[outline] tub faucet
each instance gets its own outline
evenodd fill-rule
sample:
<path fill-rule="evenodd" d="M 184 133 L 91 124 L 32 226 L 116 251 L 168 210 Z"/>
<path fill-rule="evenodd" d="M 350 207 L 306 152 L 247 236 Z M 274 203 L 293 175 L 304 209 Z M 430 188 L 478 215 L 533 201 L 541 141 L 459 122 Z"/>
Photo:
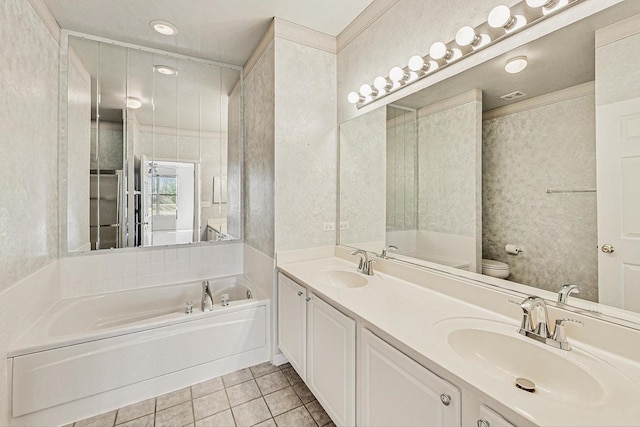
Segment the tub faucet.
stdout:
<path fill-rule="evenodd" d="M 352 252 L 351 255 L 360 255 L 360 259 L 358 267 L 358 272 L 371 276 L 374 275 L 373 266 L 374 260 L 368 260 L 368 256 L 366 251 L 360 249 Z"/>
<path fill-rule="evenodd" d="M 557 301 L 561 303 L 567 304 L 569 296 L 573 293 L 580 293 L 581 288 L 577 285 L 571 284 L 564 284 L 558 293 L 558 297 Z"/>
<path fill-rule="evenodd" d="M 211 311 L 213 308 L 213 299 L 208 279 L 202 282 L 202 295 L 201 308 L 203 312 Z"/>
<path fill-rule="evenodd" d="M 571 319 L 557 319 L 555 322 L 555 327 L 552 335 L 550 331 L 548 314 L 545 301 L 541 298 L 536 296 L 530 296 L 523 301 L 520 306 L 523 311 L 523 315 L 521 327 L 519 333 L 525 336 L 559 349 L 566 350 L 572 350 L 567 340 L 564 327 L 566 322 L 571 322 L 582 327 L 582 322 Z"/>

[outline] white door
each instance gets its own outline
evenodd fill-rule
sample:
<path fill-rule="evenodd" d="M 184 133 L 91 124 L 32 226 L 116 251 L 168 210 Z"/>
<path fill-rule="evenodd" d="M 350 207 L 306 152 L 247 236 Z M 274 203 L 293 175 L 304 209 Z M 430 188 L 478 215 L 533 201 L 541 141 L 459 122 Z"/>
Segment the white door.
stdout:
<path fill-rule="evenodd" d="M 638 187 L 640 180 L 640 97 L 629 100 L 597 107 L 597 135 L 596 142 L 597 174 L 598 238 L 599 302 L 611 305 L 634 311 L 640 311 L 640 191 Z"/>
<path fill-rule="evenodd" d="M 307 385 L 335 424 L 339 426 L 355 426 L 355 321 L 340 312 L 311 293 L 307 308 Z"/>
<path fill-rule="evenodd" d="M 455 386 L 437 376 L 367 330 L 363 328 L 360 340 L 360 347 L 358 369 L 358 426 L 439 426 L 461 426 L 461 413 L 460 392 Z"/>
<path fill-rule="evenodd" d="M 278 295 L 277 299 L 278 305 L 277 309 L 278 315 L 277 321 L 278 327 L 278 345 L 281 351 L 303 380 L 306 380 L 306 290 L 302 287 L 287 277 L 279 273 L 278 276 Z"/>

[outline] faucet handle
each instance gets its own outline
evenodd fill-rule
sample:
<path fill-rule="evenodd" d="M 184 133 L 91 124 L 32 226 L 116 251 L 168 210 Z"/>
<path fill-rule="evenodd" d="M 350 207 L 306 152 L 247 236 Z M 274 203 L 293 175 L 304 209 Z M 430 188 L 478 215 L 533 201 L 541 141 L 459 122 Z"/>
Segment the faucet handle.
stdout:
<path fill-rule="evenodd" d="M 366 262 L 366 266 L 363 272 L 364 273 L 371 276 L 374 275 L 373 264 L 373 263 L 377 262 L 374 260 L 369 260 Z"/>
<path fill-rule="evenodd" d="M 573 323 L 581 327 L 584 325 L 583 322 L 573 319 L 563 318 L 555 320 L 555 327 L 553 335 L 551 339 L 559 344 L 561 349 L 566 350 L 570 350 L 571 348 L 566 337 L 565 324 L 567 322 Z"/>
<path fill-rule="evenodd" d="M 367 263 L 368 263 L 368 259 L 367 252 L 361 249 L 358 249 L 351 252 L 351 255 L 359 255 L 360 259 L 358 267 L 358 271 L 361 272 L 365 272 L 368 266 Z"/>

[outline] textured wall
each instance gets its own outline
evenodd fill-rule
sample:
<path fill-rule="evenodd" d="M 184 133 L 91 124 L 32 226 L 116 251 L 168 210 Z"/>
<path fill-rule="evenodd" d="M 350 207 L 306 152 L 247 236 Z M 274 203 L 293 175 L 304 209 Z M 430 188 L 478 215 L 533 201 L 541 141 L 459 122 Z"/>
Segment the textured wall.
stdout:
<path fill-rule="evenodd" d="M 640 92 L 640 69 L 637 65 L 640 61 L 640 35 L 634 35 L 596 49 L 596 91 L 597 95 L 596 100 L 598 106 L 605 105 L 635 98 Z"/>
<path fill-rule="evenodd" d="M 26 0 L 8 0 L 0 2 L 0 87 L 0 144 L 2 155 L 0 159 L 0 180 L 3 184 L 0 197 L 0 292 L 57 258 L 58 252 L 58 118 L 58 45 Z"/>
<path fill-rule="evenodd" d="M 70 61 L 69 66 L 68 91 L 68 125 L 67 129 L 68 141 L 68 164 L 74 166 L 67 169 L 67 224 L 67 245 L 68 251 L 90 250 L 89 227 L 89 166 L 87 162 L 90 155 L 91 127 L 91 83 L 89 74 L 84 70 L 79 61 Z"/>
<path fill-rule="evenodd" d="M 274 254 L 274 190 L 275 168 L 274 162 L 275 148 L 275 118 L 274 114 L 275 94 L 275 43 L 271 43 L 249 75 L 245 77 L 245 141 L 244 188 L 245 242 L 252 247 L 273 258 Z"/>
<path fill-rule="evenodd" d="M 416 115 L 416 111 L 410 111 L 388 106 L 387 111 L 386 154 L 386 168 L 387 172 L 386 181 L 386 231 L 411 230 L 417 230 L 417 179 L 418 145 Z"/>
<path fill-rule="evenodd" d="M 275 38 L 275 196 L 275 251 L 295 250 L 335 244 L 335 231 L 323 232 L 323 222 L 336 222 L 336 170 L 337 166 L 335 77 L 336 61 L 335 55 L 283 39 Z"/>
<path fill-rule="evenodd" d="M 480 176 L 476 173 L 481 159 L 478 155 L 481 142 L 479 127 L 481 119 L 481 102 L 474 101 L 426 116 L 419 116 L 418 123 L 419 153 L 419 163 L 418 222 L 420 230 L 452 234 L 463 236 L 475 236 L 477 231 L 476 200 L 477 187 L 480 186 Z"/>
<path fill-rule="evenodd" d="M 349 228 L 340 232 L 340 243 L 346 245 L 356 245 L 367 243 L 384 244 L 386 227 L 386 196 L 385 192 L 386 172 L 386 107 L 382 107 L 340 125 L 340 222 L 349 222 Z"/>
<path fill-rule="evenodd" d="M 583 288 L 579 296 L 591 300 L 597 300 L 597 264 L 596 193 L 546 194 L 545 188 L 595 188 L 595 100 L 593 95 L 589 95 L 486 121 L 483 128 L 483 257 L 506 262 L 511 266 L 510 280 L 556 292 L 565 282 L 578 284 Z M 524 245 L 525 252 L 518 256 L 507 255 L 504 249 L 506 243 Z"/>
<path fill-rule="evenodd" d="M 351 91 L 356 90 L 364 83 L 372 83 L 375 78 L 380 75 L 386 76 L 393 66 L 406 66 L 410 57 L 417 54 L 426 55 L 432 43 L 439 40 L 447 42 L 453 40 L 458 29 L 465 25 L 476 26 L 486 21 L 490 10 L 501 2 L 497 0 L 403 0 L 398 2 L 384 15 L 376 21 L 338 54 L 338 122 L 341 123 L 359 114 L 357 109 L 347 102 L 347 94 Z M 503 0 L 502 3 L 510 6 L 519 2 L 518 0 Z"/>

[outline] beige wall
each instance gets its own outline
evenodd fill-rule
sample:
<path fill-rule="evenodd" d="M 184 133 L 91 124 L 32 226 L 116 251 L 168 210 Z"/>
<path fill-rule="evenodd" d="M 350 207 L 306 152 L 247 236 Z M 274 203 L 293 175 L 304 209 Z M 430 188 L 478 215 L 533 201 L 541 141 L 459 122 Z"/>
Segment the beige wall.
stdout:
<path fill-rule="evenodd" d="M 597 250 L 596 193 L 546 194 L 545 188 L 596 188 L 595 142 L 595 95 L 587 95 L 485 121 L 483 125 L 483 257 L 508 263 L 511 267 L 509 280 L 556 292 L 565 283 L 579 284 L 582 288 L 579 297 L 597 301 Z M 525 252 L 519 256 L 508 255 L 504 248 L 506 244 L 523 245 Z"/>

